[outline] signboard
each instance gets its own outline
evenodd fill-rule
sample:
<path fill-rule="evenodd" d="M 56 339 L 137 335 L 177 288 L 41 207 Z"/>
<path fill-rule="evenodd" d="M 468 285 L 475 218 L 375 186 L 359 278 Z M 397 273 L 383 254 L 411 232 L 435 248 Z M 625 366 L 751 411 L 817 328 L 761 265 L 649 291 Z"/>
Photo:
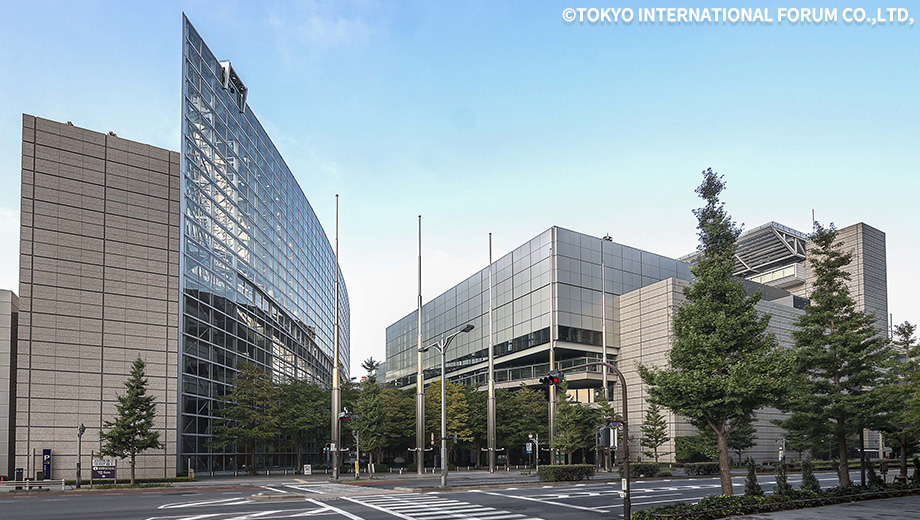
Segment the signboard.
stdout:
<path fill-rule="evenodd" d="M 310 464 L 305 464 L 303 467 L 303 475 L 312 475 L 312 465 Z"/>
<path fill-rule="evenodd" d="M 51 449 L 43 449 L 43 479 L 51 479 L 51 462 L 52 460 Z"/>
<path fill-rule="evenodd" d="M 527 444 L 526 442 L 526 453 L 529 454 L 533 453 L 533 443 L 528 442 Z"/>
<path fill-rule="evenodd" d="M 115 459 L 98 459 L 94 458 L 92 461 L 92 479 L 116 479 L 116 470 L 117 468 Z"/>

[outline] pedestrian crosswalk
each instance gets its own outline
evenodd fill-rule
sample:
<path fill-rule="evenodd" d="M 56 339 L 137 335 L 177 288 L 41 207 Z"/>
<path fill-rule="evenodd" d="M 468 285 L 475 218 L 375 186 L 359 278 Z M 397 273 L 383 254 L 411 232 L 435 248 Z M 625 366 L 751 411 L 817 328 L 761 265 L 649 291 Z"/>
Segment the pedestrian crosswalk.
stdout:
<path fill-rule="evenodd" d="M 436 494 L 423 495 L 415 494 L 396 494 L 361 497 L 345 497 L 344 499 L 354 503 L 380 511 L 404 520 L 543 520 L 538 518 L 514 513 L 508 511 L 447 498 Z"/>

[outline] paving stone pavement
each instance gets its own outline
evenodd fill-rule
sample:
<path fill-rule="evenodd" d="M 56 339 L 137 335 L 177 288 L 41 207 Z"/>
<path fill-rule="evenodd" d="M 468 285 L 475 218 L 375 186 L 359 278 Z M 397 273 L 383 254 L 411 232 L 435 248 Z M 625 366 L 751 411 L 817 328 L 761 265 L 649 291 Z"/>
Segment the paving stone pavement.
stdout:
<path fill-rule="evenodd" d="M 892 520 L 920 520 L 920 496 L 908 496 L 895 498 L 860 501 L 821 507 L 732 517 L 731 520 Z"/>

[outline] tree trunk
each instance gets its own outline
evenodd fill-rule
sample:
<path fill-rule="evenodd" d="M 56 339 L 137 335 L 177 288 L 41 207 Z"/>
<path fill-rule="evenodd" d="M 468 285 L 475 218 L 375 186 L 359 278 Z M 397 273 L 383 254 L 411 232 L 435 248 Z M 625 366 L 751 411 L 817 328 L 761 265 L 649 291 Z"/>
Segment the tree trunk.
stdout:
<path fill-rule="evenodd" d="M 368 452 L 368 478 L 372 480 L 373 476 L 374 454 L 372 450 Z"/>
<path fill-rule="evenodd" d="M 839 484 L 842 486 L 851 486 L 852 484 L 849 477 L 849 469 L 847 448 L 846 441 L 846 432 L 842 421 L 838 419 L 837 438 L 839 459 L 838 474 Z"/>
<path fill-rule="evenodd" d="M 136 455 L 132 454 L 131 456 L 130 463 L 130 486 L 134 488 L 135 482 L 135 469 Z"/>
<path fill-rule="evenodd" d="M 715 430 L 717 440 L 719 464 L 721 488 L 722 495 L 729 496 L 733 496 L 733 488 L 731 480 L 728 443 L 728 436 L 723 425 L 719 430 Z"/>
<path fill-rule="evenodd" d="M 898 437 L 900 448 L 900 476 L 906 481 L 908 474 L 907 440 L 906 434 L 903 431 Z"/>
<path fill-rule="evenodd" d="M 297 448 L 296 465 L 294 469 L 295 475 L 298 471 L 302 471 L 303 464 L 302 463 L 302 443 L 297 442 Z"/>

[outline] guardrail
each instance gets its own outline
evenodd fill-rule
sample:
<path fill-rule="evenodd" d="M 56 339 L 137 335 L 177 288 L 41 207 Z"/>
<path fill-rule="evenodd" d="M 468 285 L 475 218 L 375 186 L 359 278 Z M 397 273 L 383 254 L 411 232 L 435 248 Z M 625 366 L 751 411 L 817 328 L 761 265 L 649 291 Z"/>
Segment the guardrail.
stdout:
<path fill-rule="evenodd" d="M 4 481 L 0 482 L 0 491 L 12 492 L 13 491 L 41 491 L 50 490 L 57 487 L 61 491 L 65 491 L 65 480 L 60 480 L 37 480 L 15 481 Z"/>

